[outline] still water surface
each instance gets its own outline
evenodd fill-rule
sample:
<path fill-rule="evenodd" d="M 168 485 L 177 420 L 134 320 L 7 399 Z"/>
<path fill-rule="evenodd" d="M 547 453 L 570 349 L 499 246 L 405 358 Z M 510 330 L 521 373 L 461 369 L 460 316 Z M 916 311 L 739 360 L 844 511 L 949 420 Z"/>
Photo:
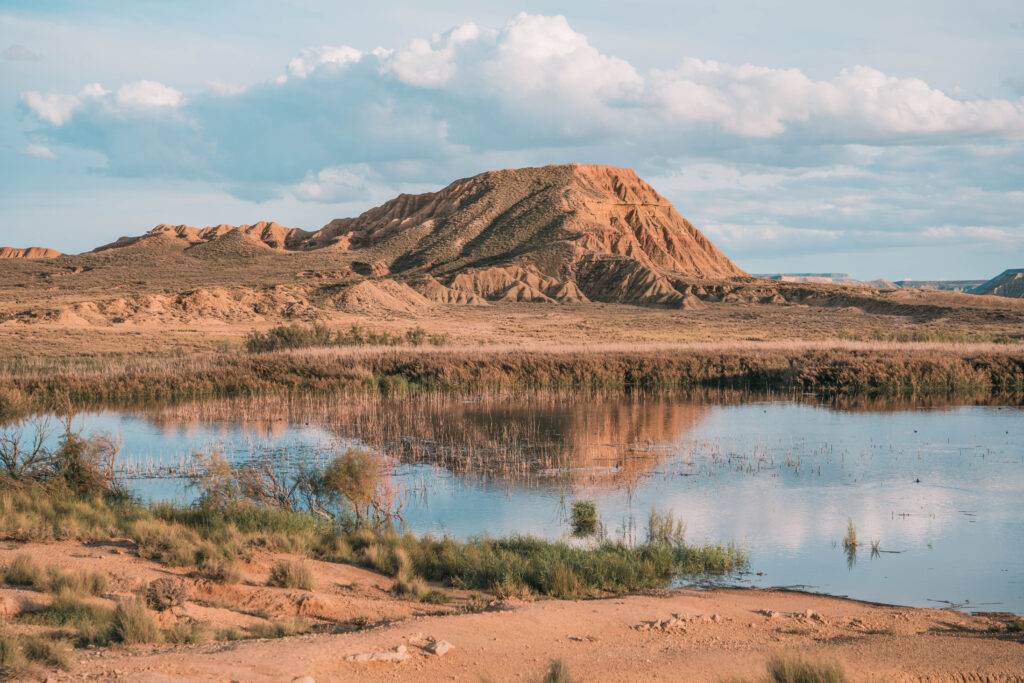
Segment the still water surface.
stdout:
<path fill-rule="evenodd" d="M 167 475 L 193 452 L 217 449 L 234 461 L 267 456 L 285 464 L 324 458 L 351 444 L 367 444 L 394 457 L 393 481 L 403 493 L 405 522 L 413 531 L 464 536 L 525 533 L 557 538 L 567 536 L 567 506 L 578 498 L 595 500 L 608 536 L 639 539 L 649 510 L 671 510 L 686 522 L 689 542 L 734 542 L 750 551 L 750 572 L 728 577 L 728 583 L 761 586 L 790 586 L 888 603 L 1024 613 L 1024 412 L 1018 407 L 971 406 L 934 409 L 846 410 L 790 401 L 713 401 L 671 396 L 530 396 L 466 397 L 429 396 L 398 400 L 335 398 L 287 402 L 214 403 L 141 412 L 96 412 L 77 415 L 74 423 L 86 432 L 108 431 L 122 439 L 122 461 L 134 490 L 145 499 L 187 502 L 194 495 L 182 479 Z M 863 544 L 857 554 L 848 557 L 841 544 L 850 520 Z"/>

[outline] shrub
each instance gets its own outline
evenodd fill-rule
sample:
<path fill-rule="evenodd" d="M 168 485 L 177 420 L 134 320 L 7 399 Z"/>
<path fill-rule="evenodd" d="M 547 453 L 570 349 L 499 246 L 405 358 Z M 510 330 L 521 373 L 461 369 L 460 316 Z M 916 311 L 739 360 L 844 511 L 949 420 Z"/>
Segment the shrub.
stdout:
<path fill-rule="evenodd" d="M 306 622 L 299 620 L 292 621 L 275 621 L 265 624 L 256 624 L 247 628 L 252 638 L 265 638 L 270 639 L 287 637 L 307 633 L 311 630 L 309 626 Z"/>
<path fill-rule="evenodd" d="M 71 666 L 71 654 L 69 646 L 65 642 L 39 637 L 32 637 L 24 640 L 24 653 L 29 660 L 40 663 L 49 667 L 66 670 Z"/>
<path fill-rule="evenodd" d="M 35 588 L 42 591 L 46 585 L 46 577 L 42 569 L 31 556 L 22 553 L 15 556 L 3 573 L 4 582 L 12 586 Z"/>
<path fill-rule="evenodd" d="M 581 500 L 573 503 L 571 509 L 571 516 L 572 532 L 574 536 L 581 537 L 591 536 L 597 531 L 598 519 L 596 505 L 591 501 L 585 501 Z"/>
<path fill-rule="evenodd" d="M 0 676 L 14 678 L 25 665 L 25 660 L 18 640 L 12 636 L 4 634 L 0 634 Z"/>
<path fill-rule="evenodd" d="M 770 659 L 767 664 L 767 672 L 770 680 L 774 683 L 842 683 L 847 680 L 842 668 L 836 662 L 815 662 L 798 656 L 778 655 Z"/>
<path fill-rule="evenodd" d="M 555 660 L 550 663 L 549 668 L 543 677 L 539 679 L 539 683 L 574 683 L 574 679 L 569 675 L 567 666 L 560 660 Z"/>
<path fill-rule="evenodd" d="M 168 577 L 163 577 L 151 581 L 147 587 L 145 596 L 146 604 L 151 608 L 157 611 L 163 611 L 183 605 L 187 597 L 187 588 L 184 583 L 176 579 Z"/>
<path fill-rule="evenodd" d="M 380 491 L 384 474 L 381 459 L 371 452 L 363 449 L 350 449 L 335 457 L 324 470 L 321 479 L 323 492 L 339 498 L 347 503 L 355 514 L 357 523 L 361 523 L 372 511 L 381 520 L 389 516 L 385 504 L 380 495 Z"/>
<path fill-rule="evenodd" d="M 66 593 L 61 593 L 56 596 L 50 605 L 39 611 L 24 615 L 21 619 L 29 623 L 37 623 L 49 625 L 70 627 L 76 630 L 78 644 L 84 646 L 107 646 L 112 639 L 113 610 L 87 602 Z"/>
<path fill-rule="evenodd" d="M 324 325 L 318 324 L 307 326 L 295 324 L 274 327 L 264 333 L 253 331 L 245 339 L 246 349 L 251 353 L 275 351 L 280 350 L 324 346 L 332 346 L 337 344 L 337 335 Z"/>
<path fill-rule="evenodd" d="M 113 615 L 112 628 L 113 639 L 127 645 L 159 642 L 161 635 L 159 627 L 143 601 L 137 598 L 129 598 L 119 601 Z"/>
<path fill-rule="evenodd" d="M 47 583 L 46 590 L 53 593 L 65 593 L 87 595 L 102 595 L 106 590 L 108 581 L 106 575 L 98 572 L 83 571 L 73 572 L 65 572 L 55 566 L 49 566 L 47 570 Z"/>
<path fill-rule="evenodd" d="M 205 577 L 215 582 L 225 584 L 235 584 L 241 581 L 242 575 L 238 563 L 233 560 L 209 558 L 202 561 L 199 568 Z"/>
<path fill-rule="evenodd" d="M 272 567 L 268 581 L 268 585 L 285 588 L 297 588 L 312 591 L 314 584 L 312 573 L 304 562 L 279 561 Z"/>
<path fill-rule="evenodd" d="M 171 627 L 163 630 L 163 639 L 174 644 L 198 644 L 206 642 L 210 639 L 210 633 L 208 628 L 204 624 L 188 619 L 184 619 L 177 622 Z"/>

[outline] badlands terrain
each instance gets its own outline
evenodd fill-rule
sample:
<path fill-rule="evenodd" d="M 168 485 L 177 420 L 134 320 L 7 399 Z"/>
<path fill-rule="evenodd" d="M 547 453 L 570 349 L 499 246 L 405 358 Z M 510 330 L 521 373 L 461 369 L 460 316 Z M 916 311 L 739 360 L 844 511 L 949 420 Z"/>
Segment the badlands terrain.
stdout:
<path fill-rule="evenodd" d="M 1024 385 L 1024 299 L 941 291 L 758 279 L 744 272 L 632 170 L 577 164 L 489 172 L 455 182 L 438 192 L 398 197 L 357 217 L 333 220 L 317 231 L 274 224 L 200 227 L 167 224 L 73 256 L 43 247 L 3 249 L 0 262 L 0 412 L 17 417 L 34 412 L 305 390 L 405 391 L 467 388 L 700 386 L 816 393 L 855 402 L 862 394 L 900 400 L 1018 401 Z M 41 503 L 29 494 L 0 492 L 0 565 L 8 567 L 23 553 L 62 572 L 102 572 L 109 578 L 84 599 L 103 615 L 162 577 L 184 585 L 183 597 L 154 617 L 165 634 L 138 645 L 86 647 L 12 671 L 25 679 L 93 677 L 108 680 L 539 680 L 556 659 L 578 680 L 762 680 L 767 661 L 780 653 L 838 665 L 851 680 L 1024 680 L 1021 621 L 1012 615 L 904 608 L 780 590 L 596 590 L 586 601 L 430 582 L 431 600 L 408 598 L 399 576 L 372 564 L 379 551 L 366 550 L 359 562 L 333 562 L 322 546 L 294 548 L 271 532 L 255 541 L 230 524 L 228 540 L 246 543 L 235 577 L 213 579 L 207 563 L 170 562 L 146 528 L 159 527 L 167 537 L 192 538 L 207 553 L 209 528 L 179 512 L 125 526 L 108 508 L 48 499 Z M 18 638 L 70 637 L 39 616 L 57 613 L 55 592 L 8 581 L 0 586 L 0 612 Z M 245 339 L 282 325 L 316 325 L 363 340 L 371 333 L 395 346 L 251 352 Z M 308 562 L 309 580 L 284 587 L 272 577 L 281 560 Z M 1011 273 L 991 295 L 1013 291 L 1019 278 Z"/>
<path fill-rule="evenodd" d="M 358 324 L 399 333 L 416 326 L 448 337 L 453 345 L 550 343 L 815 340 L 835 339 L 1014 343 L 1024 337 L 1024 302 L 1003 297 L 919 290 L 769 281 L 748 276 L 633 171 L 605 166 L 565 165 L 489 172 L 455 182 L 434 194 L 402 195 L 357 217 L 334 220 L 315 232 L 268 223 L 200 228 L 166 224 L 79 255 L 61 255 L 49 248 L 11 250 L 0 264 L 0 339 L 6 357 L 149 351 L 159 339 L 159 351 L 227 348 L 251 330 L 286 323 Z"/>

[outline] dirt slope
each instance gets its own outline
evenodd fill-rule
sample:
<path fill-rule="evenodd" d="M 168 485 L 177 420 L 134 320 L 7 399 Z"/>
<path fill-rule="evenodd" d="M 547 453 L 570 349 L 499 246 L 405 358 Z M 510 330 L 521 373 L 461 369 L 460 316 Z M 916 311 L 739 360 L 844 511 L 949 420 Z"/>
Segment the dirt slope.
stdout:
<path fill-rule="evenodd" d="M 992 295 L 1013 298 L 1024 298 L 1024 269 L 1009 269 L 978 287 L 971 292 L 975 294 Z"/>
<path fill-rule="evenodd" d="M 0 259 L 44 259 L 55 258 L 61 255 L 61 253 L 53 249 L 42 247 L 29 247 L 25 248 L 7 247 L 0 247 Z"/>

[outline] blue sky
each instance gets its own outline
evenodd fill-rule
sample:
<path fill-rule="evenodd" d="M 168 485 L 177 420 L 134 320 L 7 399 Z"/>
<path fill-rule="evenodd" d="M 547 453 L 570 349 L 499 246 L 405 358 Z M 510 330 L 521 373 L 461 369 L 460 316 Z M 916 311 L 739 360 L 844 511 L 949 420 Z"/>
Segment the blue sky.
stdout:
<path fill-rule="evenodd" d="M 488 168 L 575 161 L 632 166 L 749 272 L 846 271 L 860 277 L 981 278 L 1024 264 L 1024 10 L 1019 1 L 839 2 L 520 2 L 344 3 L 303 0 L 255 2 L 4 2 L 0 11 L 0 244 L 49 246 L 75 253 L 161 223 L 236 224 L 268 219 L 314 230 L 335 217 L 354 215 L 400 192 L 427 191 Z"/>

